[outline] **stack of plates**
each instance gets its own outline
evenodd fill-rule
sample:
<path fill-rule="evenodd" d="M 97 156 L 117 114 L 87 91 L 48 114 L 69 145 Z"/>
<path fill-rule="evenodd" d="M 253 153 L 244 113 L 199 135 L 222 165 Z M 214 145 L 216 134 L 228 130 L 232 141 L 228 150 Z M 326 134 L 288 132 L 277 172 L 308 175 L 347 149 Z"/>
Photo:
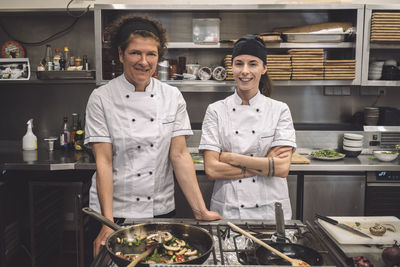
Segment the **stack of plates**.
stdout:
<path fill-rule="evenodd" d="M 324 49 L 289 49 L 288 52 L 292 57 L 292 80 L 313 80 L 318 79 L 322 80 L 324 76 L 323 74 L 324 68 Z"/>
<path fill-rule="evenodd" d="M 371 42 L 400 42 L 400 12 L 375 12 L 372 14 L 371 29 Z"/>
<path fill-rule="evenodd" d="M 356 134 L 350 133 L 344 133 L 343 144 L 343 150 L 347 157 L 356 157 L 361 153 L 363 146 L 363 135 Z"/>
<path fill-rule="evenodd" d="M 290 80 L 291 76 L 292 67 L 291 66 L 291 60 L 290 55 L 268 55 L 267 58 L 267 72 L 269 77 L 273 80 Z"/>
<path fill-rule="evenodd" d="M 224 59 L 224 65 L 226 72 L 226 78 L 225 80 L 233 81 L 234 80 L 233 76 L 232 67 L 232 55 L 226 55 Z"/>
<path fill-rule="evenodd" d="M 340 80 L 345 80 L 349 79 L 351 80 L 355 79 L 355 68 L 356 60 L 325 60 L 325 67 L 324 78 L 327 80 L 333 80 L 331 79 Z"/>
<path fill-rule="evenodd" d="M 364 110 L 364 123 L 367 125 L 377 125 L 377 124 L 379 117 L 379 108 L 373 107 L 365 107 Z"/>

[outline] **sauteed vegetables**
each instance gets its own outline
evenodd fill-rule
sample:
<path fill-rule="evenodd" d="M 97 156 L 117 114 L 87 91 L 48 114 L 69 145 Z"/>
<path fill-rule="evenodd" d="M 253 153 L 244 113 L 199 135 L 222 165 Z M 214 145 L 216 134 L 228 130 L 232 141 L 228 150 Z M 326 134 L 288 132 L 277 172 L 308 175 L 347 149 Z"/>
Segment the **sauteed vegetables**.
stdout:
<path fill-rule="evenodd" d="M 160 245 L 154 250 L 153 254 L 148 257 L 143 261 L 146 263 L 169 263 L 184 262 L 201 256 L 199 252 L 194 248 L 190 246 L 187 242 L 174 236 L 168 232 L 162 232 L 158 232 L 147 236 L 145 235 L 138 237 L 133 240 L 129 240 L 126 238 L 116 238 L 117 243 L 131 247 L 132 246 L 139 246 L 143 242 L 145 242 L 146 247 L 157 243 Z M 135 259 L 139 254 L 124 254 L 120 251 L 115 254 L 120 257 L 131 261 Z"/>
<path fill-rule="evenodd" d="M 342 154 L 339 153 L 328 149 L 324 149 L 322 150 L 316 151 L 311 153 L 312 156 L 318 157 L 322 157 L 333 158 L 341 156 Z"/>

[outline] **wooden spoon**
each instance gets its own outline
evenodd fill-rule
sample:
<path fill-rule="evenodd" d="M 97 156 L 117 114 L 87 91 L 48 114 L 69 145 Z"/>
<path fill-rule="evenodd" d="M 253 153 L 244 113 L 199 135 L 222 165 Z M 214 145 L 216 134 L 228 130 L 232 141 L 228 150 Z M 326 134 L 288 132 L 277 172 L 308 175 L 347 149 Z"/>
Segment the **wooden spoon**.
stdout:
<path fill-rule="evenodd" d="M 131 262 L 127 267 L 133 267 L 135 266 L 149 255 L 151 254 L 156 247 L 158 247 L 158 245 L 156 244 L 154 244 L 152 245 L 132 261 Z"/>
<path fill-rule="evenodd" d="M 271 251 L 277 255 L 291 263 L 292 266 L 310 266 L 309 264 L 301 260 L 297 259 L 293 259 L 289 257 L 281 252 L 270 246 L 264 242 L 245 231 L 237 226 L 230 222 L 227 222 L 228 226 L 229 226 L 233 229 L 249 238 L 260 245 Z"/>

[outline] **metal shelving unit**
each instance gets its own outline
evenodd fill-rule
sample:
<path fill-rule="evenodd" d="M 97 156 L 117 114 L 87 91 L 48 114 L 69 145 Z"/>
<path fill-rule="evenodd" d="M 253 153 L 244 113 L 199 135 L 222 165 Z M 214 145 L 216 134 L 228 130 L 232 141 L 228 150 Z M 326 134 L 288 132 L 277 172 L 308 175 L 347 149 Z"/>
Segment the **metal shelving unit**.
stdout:
<path fill-rule="evenodd" d="M 316 16 L 314 23 L 332 21 L 339 17 L 339 21 L 352 21 L 356 30 L 355 34 L 356 38 L 353 42 L 327 43 L 323 42 L 317 43 L 267 43 L 267 50 L 274 51 L 295 48 L 323 48 L 338 54 L 337 49 L 346 51 L 347 55 L 351 54 L 356 61 L 356 75 L 354 80 L 296 80 L 274 81 L 275 86 L 349 86 L 361 84 L 362 51 L 364 28 L 364 5 L 358 4 L 294 5 L 275 4 L 251 5 L 189 5 L 171 6 L 163 5 L 156 7 L 145 5 L 120 5 L 109 4 L 105 5 L 94 5 L 95 30 L 96 70 L 96 84 L 103 84 L 107 82 L 103 77 L 103 53 L 106 46 L 102 42 L 103 28 L 106 24 L 108 14 L 112 17 L 118 14 L 124 14 L 132 10 L 136 13 L 145 13 L 158 19 L 167 26 L 167 31 L 171 41 L 167 46 L 172 57 L 179 56 L 181 52 L 185 55 L 192 53 L 202 60 L 207 57 L 214 59 L 219 56 L 222 60 L 224 54 L 230 53 L 233 47 L 233 43 L 225 42 L 213 44 L 198 44 L 191 42 L 191 19 L 200 14 L 204 18 L 208 15 L 221 17 L 221 21 L 225 21 L 225 26 L 221 24 L 221 40 L 236 39 L 238 34 L 248 33 L 260 30 L 260 19 L 270 20 L 266 27 L 273 27 L 288 26 L 285 17 L 289 16 L 293 18 L 292 26 L 308 24 L 297 18 L 302 17 Z M 181 81 L 171 80 L 166 83 L 176 86 L 183 92 L 230 92 L 234 90 L 236 84 L 232 81 Z M 238 23 L 238 21 L 250 21 L 256 21 L 254 25 L 247 23 Z M 277 21 L 270 17 L 282 19 Z M 170 21 L 173 17 L 175 22 Z M 271 30 L 268 28 L 263 31 Z"/>
<path fill-rule="evenodd" d="M 370 38 L 372 15 L 373 11 L 395 11 L 400 12 L 400 5 L 365 5 L 364 38 L 363 50 L 362 57 L 363 55 L 362 70 L 362 75 L 361 86 L 381 86 L 396 87 L 400 86 L 400 81 L 380 80 L 368 80 L 369 65 L 371 56 L 371 50 L 378 50 L 378 54 L 381 50 L 393 49 L 394 53 L 399 53 L 398 50 L 400 47 L 400 43 L 371 43 Z"/>

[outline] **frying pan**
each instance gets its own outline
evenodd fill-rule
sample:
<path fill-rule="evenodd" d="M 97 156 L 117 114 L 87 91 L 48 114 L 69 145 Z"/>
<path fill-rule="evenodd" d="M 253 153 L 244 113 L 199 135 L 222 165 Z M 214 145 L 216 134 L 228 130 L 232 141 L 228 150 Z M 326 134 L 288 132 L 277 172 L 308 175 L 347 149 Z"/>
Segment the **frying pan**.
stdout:
<path fill-rule="evenodd" d="M 288 256 L 292 258 L 299 259 L 306 262 L 312 266 L 319 266 L 323 264 L 323 260 L 321 255 L 316 251 L 310 248 L 300 245 L 296 244 L 284 243 L 273 243 L 269 245 L 278 250 Z M 260 246 L 256 249 L 256 253 L 255 253 L 258 265 L 290 265 L 290 263 L 265 248 Z"/>
<path fill-rule="evenodd" d="M 143 253 L 146 249 L 143 241 L 139 246 L 128 246 L 125 244 L 120 244 L 116 241 L 118 237 L 121 239 L 126 238 L 134 240 L 137 236 L 148 235 L 154 233 L 167 231 L 177 238 L 184 240 L 200 252 L 200 256 L 194 259 L 173 264 L 203 264 L 208 258 L 213 249 L 213 239 L 210 233 L 199 227 L 181 223 L 146 223 L 134 225 L 127 228 L 123 228 L 107 219 L 100 214 L 89 208 L 86 207 L 81 210 L 116 231 L 108 237 L 105 247 L 111 258 L 118 266 L 123 267 L 127 266 L 131 261 L 120 257 L 116 255 L 116 252 L 121 252 L 124 254 L 138 254 Z M 148 267 L 148 264 L 141 263 L 136 266 Z"/>

